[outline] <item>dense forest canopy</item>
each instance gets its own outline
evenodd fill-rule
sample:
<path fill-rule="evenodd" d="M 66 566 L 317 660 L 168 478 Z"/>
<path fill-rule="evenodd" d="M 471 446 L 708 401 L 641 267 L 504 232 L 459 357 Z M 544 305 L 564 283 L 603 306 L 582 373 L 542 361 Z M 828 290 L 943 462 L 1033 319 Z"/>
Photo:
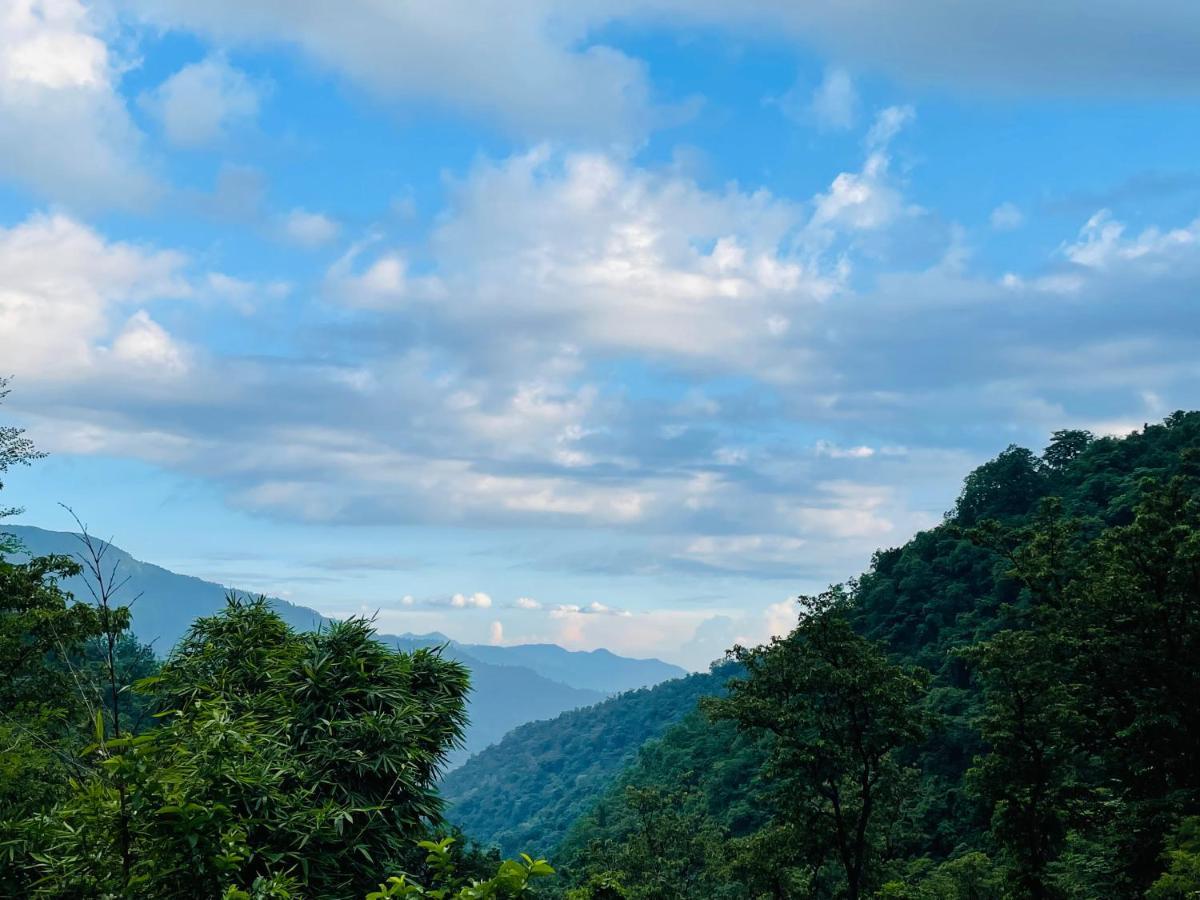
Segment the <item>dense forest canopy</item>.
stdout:
<path fill-rule="evenodd" d="M 864 576 L 818 598 L 801 598 L 799 627 L 766 646 L 731 651 L 746 668 L 724 699 L 708 701 L 641 753 L 554 853 L 572 897 L 776 897 L 1013 898 L 1188 897 L 1200 889 L 1200 755 L 1200 413 L 1179 413 L 1124 438 L 1095 438 L 1083 431 L 1059 431 L 1041 456 L 1013 446 L 969 475 L 947 520 L 899 548 L 878 552 Z M 725 766 L 741 767 L 736 780 L 713 776 Z"/>
<path fill-rule="evenodd" d="M 722 692 L 728 673 L 720 669 L 669 681 L 654 688 L 628 692 L 597 705 L 564 713 L 553 719 L 523 725 L 443 779 L 439 787 L 447 803 L 447 817 L 476 840 L 508 853 L 556 846 L 576 819 L 588 811 L 612 781 L 647 741 L 658 736 L 693 708 L 701 697 Z"/>
<path fill-rule="evenodd" d="M 129 635 L 129 611 L 116 602 L 120 573 L 106 561 L 107 544 L 83 537 L 78 556 L 24 557 L 7 538 L 0 559 L 0 897 L 332 897 L 805 898 L 1185 898 L 1200 892 L 1200 413 L 1178 413 L 1122 439 L 1059 431 L 1041 455 L 1013 446 L 970 474 L 945 522 L 877 555 L 863 576 L 798 602 L 796 628 L 762 646 L 736 647 L 712 670 L 519 729 L 445 782 L 453 828 L 438 783 L 447 755 L 462 741 L 469 673 L 434 647 L 401 652 L 377 641 L 370 623 L 356 618 L 313 631 L 294 631 L 267 602 L 232 596 L 224 609 L 198 619 L 164 661 Z M 17 428 L 0 429 L 0 476 L 38 455 Z M 71 597 L 61 583 L 88 575 L 89 596 Z M 551 859 L 499 857 L 530 847 Z"/>

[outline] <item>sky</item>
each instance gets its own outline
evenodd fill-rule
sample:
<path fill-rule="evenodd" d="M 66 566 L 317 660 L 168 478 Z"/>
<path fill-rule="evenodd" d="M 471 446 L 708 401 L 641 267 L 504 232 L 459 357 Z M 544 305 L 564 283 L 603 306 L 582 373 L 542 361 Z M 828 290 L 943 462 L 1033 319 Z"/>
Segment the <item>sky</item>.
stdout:
<path fill-rule="evenodd" d="M 462 641 L 601 647 L 701 668 L 727 648 L 788 630 L 796 597 L 863 572 L 876 548 L 896 546 L 943 517 L 969 470 L 1013 442 L 1039 450 L 1060 427 L 1118 435 L 1195 403 L 1200 382 L 1200 5 L 1182 0 L 780 2 L 693 0 L 344 0 L 0 0 L 0 374 L 13 377 L 2 413 L 51 455 L 4 485 L 26 524 L 68 530 L 68 503 L 93 530 L 148 562 L 343 615 L 370 614 L 387 633 L 440 631 Z"/>

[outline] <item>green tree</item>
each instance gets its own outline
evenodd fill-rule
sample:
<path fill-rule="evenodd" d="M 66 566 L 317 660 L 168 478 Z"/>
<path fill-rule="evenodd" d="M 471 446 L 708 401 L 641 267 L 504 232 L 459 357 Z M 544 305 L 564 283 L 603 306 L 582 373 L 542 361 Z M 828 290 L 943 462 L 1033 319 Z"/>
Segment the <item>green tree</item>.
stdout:
<path fill-rule="evenodd" d="M 628 787 L 624 799 L 632 825 L 621 841 L 597 841 L 589 845 L 584 855 L 587 863 L 581 868 L 588 881 L 576 894 L 588 899 L 614 895 L 632 900 L 702 900 L 724 896 L 715 882 L 714 873 L 720 867 L 728 837 L 720 825 L 699 810 L 681 793 L 667 793 L 659 789 Z"/>
<path fill-rule="evenodd" d="M 1194 450 L 1186 450 L 1173 478 L 1142 477 L 1128 491 L 1130 506 L 1125 522 L 1097 532 L 1094 522 L 1069 518 L 1058 500 L 1045 501 L 1037 516 L 1019 527 L 985 522 L 972 533 L 1007 560 L 1008 574 L 1024 587 L 1022 601 L 1006 610 L 1007 630 L 965 652 L 979 676 L 985 707 L 979 723 L 989 751 L 977 758 L 969 780 L 992 807 L 993 836 L 1006 853 L 1016 887 L 1027 896 L 1079 895 L 1080 884 L 1090 882 L 1132 894 L 1144 893 L 1158 873 L 1164 840 L 1174 825 L 1200 803 L 1200 635 L 1200 500 Z"/>
<path fill-rule="evenodd" d="M 157 676 L 143 681 L 165 724 L 141 735 L 114 737 L 97 728 L 94 776 L 81 781 L 78 793 L 43 820 L 44 849 L 39 856 L 43 890 L 53 896 L 215 897 L 226 891 L 294 891 L 324 897 L 359 897 L 380 867 L 407 869 L 413 862 L 412 842 L 438 821 L 440 805 L 433 785 L 445 754 L 461 737 L 467 681 L 465 669 L 431 651 L 400 654 L 375 641 L 370 623 L 352 619 L 316 633 L 294 634 L 262 599 L 245 603 L 232 596 L 223 614 L 198 620 Z M 128 818 L 130 875 L 122 878 L 119 822 Z"/>
<path fill-rule="evenodd" d="M 1146 895 L 1147 900 L 1193 900 L 1200 895 L 1200 817 L 1190 817 L 1183 821 L 1173 835 L 1166 851 L 1167 871 L 1153 883 Z"/>
<path fill-rule="evenodd" d="M 1013 885 L 1021 897 L 1044 898 L 1054 895 L 1048 869 L 1065 840 L 1072 811 L 1086 790 L 1081 782 L 1080 738 L 1084 724 L 1078 710 L 1078 692 L 1069 681 L 1064 683 L 1062 665 L 1047 634 L 1010 630 L 968 651 L 984 685 L 985 711 L 981 720 L 981 734 L 990 747 L 968 773 L 968 784 L 992 805 L 992 836 L 1008 855 Z"/>
<path fill-rule="evenodd" d="M 1065 469 L 1084 452 L 1095 438 L 1091 432 L 1084 430 L 1065 429 L 1055 431 L 1052 435 L 1051 442 L 1044 450 L 1041 458 L 1043 462 L 1050 470 L 1057 472 Z"/>
<path fill-rule="evenodd" d="M 955 511 L 955 517 L 960 524 L 969 526 L 985 519 L 1004 519 L 1027 514 L 1045 492 L 1046 482 L 1039 460 L 1027 449 L 1011 445 L 993 460 L 979 467 L 966 478 Z"/>
<path fill-rule="evenodd" d="M 535 859 L 526 854 L 501 862 L 492 875 L 482 879 L 461 876 L 452 849 L 455 839 L 447 836 L 439 840 L 426 840 L 418 842 L 417 846 L 426 850 L 425 867 L 430 873 L 427 886 L 407 875 L 394 876 L 366 896 L 366 900 L 388 900 L 392 898 L 432 898 L 436 900 L 495 900 L 524 897 L 532 894 L 535 880 L 554 875 L 554 869 L 543 859 Z"/>
<path fill-rule="evenodd" d="M 856 900 L 871 887 L 898 815 L 905 773 L 896 756 L 899 750 L 913 745 L 926 735 L 928 723 L 920 705 L 928 679 L 924 670 L 891 663 L 879 647 L 855 633 L 847 619 L 848 594 L 838 586 L 817 597 L 802 598 L 799 625 L 787 636 L 755 648 L 734 647 L 730 655 L 744 667 L 746 676 L 730 680 L 728 697 L 705 701 L 714 718 L 732 720 L 744 729 L 769 731 L 775 738 L 768 774 L 775 784 L 778 818 L 809 838 L 796 852 L 815 869 L 832 853 L 844 875 L 844 895 Z"/>

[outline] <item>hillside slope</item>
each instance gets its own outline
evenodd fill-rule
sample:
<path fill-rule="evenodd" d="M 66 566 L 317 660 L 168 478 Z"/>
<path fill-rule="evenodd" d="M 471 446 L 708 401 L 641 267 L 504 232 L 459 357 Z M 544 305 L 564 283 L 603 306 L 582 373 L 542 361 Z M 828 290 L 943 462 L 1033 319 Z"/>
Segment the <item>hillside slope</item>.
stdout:
<path fill-rule="evenodd" d="M 719 694 L 730 672 L 726 666 L 709 673 L 700 673 L 619 695 L 591 707 L 566 712 L 551 720 L 527 723 L 444 778 L 442 785 L 448 819 L 485 846 L 499 846 L 504 854 L 552 850 L 574 822 L 598 798 L 647 740 L 656 737 L 690 710 L 701 696 Z"/>
<path fill-rule="evenodd" d="M 868 571 L 852 587 L 851 621 L 858 632 L 878 642 L 900 663 L 921 665 L 934 676 L 926 703 L 938 726 L 924 744 L 907 750 L 903 762 L 916 768 L 909 815 L 890 851 L 909 868 L 894 868 L 895 897 L 967 896 L 950 887 L 955 878 L 974 878 L 988 896 L 1002 878 L 1040 879 L 1065 896 L 1140 896 L 1162 866 L 1164 844 L 1175 824 L 1200 814 L 1200 779 L 1183 764 L 1167 795 L 1138 773 L 1161 773 L 1188 753 L 1197 718 L 1186 697 L 1198 688 L 1195 662 L 1187 675 L 1167 659 L 1160 664 L 1174 682 L 1145 681 L 1160 663 L 1156 642 L 1193 642 L 1200 619 L 1194 564 L 1197 512 L 1200 508 L 1200 413 L 1179 413 L 1123 438 L 1095 438 L 1081 431 L 1060 431 L 1042 455 L 1012 446 L 967 476 L 957 503 L 943 524 L 917 535 L 902 547 L 877 552 Z M 1086 746 L 1112 758 L 1086 757 L 1080 774 L 1061 774 L 1072 801 L 1045 814 L 1053 849 L 1063 854 L 1053 866 L 1031 875 L 1022 862 L 1012 832 L 996 832 L 996 821 L 1013 807 L 980 794 L 966 771 L 996 749 L 981 734 L 1007 706 L 993 706 L 962 652 L 997 636 L 1035 629 L 1043 619 L 1069 629 L 1070 615 L 1056 621 L 1014 571 L 1013 557 L 980 538 L 990 532 L 1046 549 L 1050 534 L 1070 535 L 1070 550 L 1050 558 L 1059 577 L 1081 585 L 1074 610 L 1088 619 L 1074 645 L 1086 654 L 1096 639 L 1109 642 L 1079 671 L 1119 697 L 1144 689 L 1143 699 L 1114 706 L 1112 716 L 1144 714 L 1139 729 L 1160 729 L 1154 742 L 1142 742 L 1129 728 L 1107 735 L 1108 719 L 1094 725 L 1104 737 Z M 640 879 L 677 863 L 693 866 L 688 875 L 704 888 L 679 897 L 743 896 L 756 853 L 795 859 L 770 824 L 767 753 L 725 722 L 711 723 L 697 710 L 648 744 L 569 830 L 554 858 L 565 887 L 602 874 L 622 882 L 630 897 L 651 896 Z M 1179 632 L 1162 637 L 1155 597 L 1168 596 L 1168 566 L 1185 574 L 1169 588 L 1185 615 Z M 664 822 L 672 822 L 681 835 L 664 858 L 647 852 L 643 840 L 649 826 L 660 830 Z M 1033 762 L 1019 750 L 1011 774 L 995 783 L 1001 797 Z M 1088 613 L 1098 594 L 1112 587 L 1108 608 L 1129 622 L 1108 625 L 1109 612 Z M 1145 564 L 1149 589 L 1126 586 L 1124 568 Z M 1143 855 L 1129 849 L 1132 810 L 1139 810 Z M 1087 794 L 1081 781 L 1104 764 L 1112 773 Z M 1113 799 L 1118 779 L 1130 781 L 1120 805 Z M 1057 498 L 1051 519 L 1040 508 L 1045 498 Z M 1151 540 L 1163 536 L 1126 552 L 1121 541 Z M 711 858 L 712 852 L 744 855 L 731 861 Z M 1111 565 L 1118 576 L 1091 567 Z M 1106 680 L 1108 668 L 1126 674 Z M 1047 741 L 1065 740 L 1053 729 Z M 982 534 L 970 530 L 990 520 Z M 709 843 L 686 837 L 704 833 Z M 1146 762 L 1159 753 L 1165 762 Z"/>

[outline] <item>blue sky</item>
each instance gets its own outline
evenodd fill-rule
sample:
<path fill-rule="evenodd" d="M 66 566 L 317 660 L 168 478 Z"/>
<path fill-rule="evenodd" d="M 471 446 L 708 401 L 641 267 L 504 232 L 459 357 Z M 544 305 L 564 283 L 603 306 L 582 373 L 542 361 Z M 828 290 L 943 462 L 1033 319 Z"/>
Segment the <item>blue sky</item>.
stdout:
<path fill-rule="evenodd" d="M 14 378 L 5 410 L 53 455 L 5 485 L 31 525 L 67 528 L 66 501 L 94 528 L 145 560 L 341 614 L 375 611 L 386 631 L 441 631 L 464 640 L 601 646 L 701 667 L 734 640 L 757 641 L 788 627 L 791 597 L 861 572 L 876 547 L 893 546 L 941 518 L 968 469 L 1014 441 L 1039 449 L 1057 427 L 1120 433 L 1196 403 L 1200 335 L 1199 8 L 1184 2 L 894 3 L 816 4 L 647 0 L 323 4 L 274 0 L 4 0 L 0 23 L 0 370 Z"/>

